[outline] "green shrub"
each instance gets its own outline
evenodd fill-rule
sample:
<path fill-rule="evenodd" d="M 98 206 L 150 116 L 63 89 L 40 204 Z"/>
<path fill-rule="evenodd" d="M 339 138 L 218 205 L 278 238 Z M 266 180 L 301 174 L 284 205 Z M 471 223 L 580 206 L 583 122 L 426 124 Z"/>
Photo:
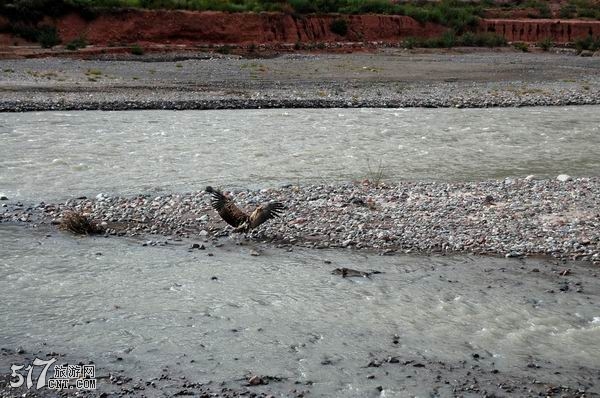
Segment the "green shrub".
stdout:
<path fill-rule="evenodd" d="M 24 23 L 18 23 L 12 24 L 10 28 L 11 28 L 11 33 L 24 39 L 33 42 L 37 42 L 39 38 L 39 30 L 35 27 L 28 25 Z"/>
<path fill-rule="evenodd" d="M 140 45 L 136 44 L 135 44 L 131 46 L 130 49 L 131 54 L 136 55 L 140 55 L 140 56 L 144 54 L 144 50 Z"/>
<path fill-rule="evenodd" d="M 456 41 L 456 45 L 460 46 L 471 47 L 490 47 L 490 48 L 506 46 L 507 43 L 504 37 L 490 32 L 480 33 L 465 32 L 464 34 L 458 37 Z"/>
<path fill-rule="evenodd" d="M 418 46 L 418 41 L 416 38 L 412 37 L 408 37 L 404 40 L 403 45 L 404 47 L 410 49 L 411 49 Z"/>
<path fill-rule="evenodd" d="M 39 27 L 38 41 L 43 48 L 50 48 L 61 43 L 56 27 L 52 26 L 46 25 Z"/>
<path fill-rule="evenodd" d="M 330 31 L 334 33 L 341 36 L 346 36 L 348 29 L 347 21 L 345 19 L 339 18 L 334 20 L 333 20 L 330 25 Z"/>
<path fill-rule="evenodd" d="M 87 42 L 85 38 L 83 36 L 79 36 L 79 37 L 73 40 L 66 44 L 66 49 L 71 50 L 69 51 L 74 51 L 81 48 L 85 48 L 87 46 Z"/>
<path fill-rule="evenodd" d="M 216 51 L 221 54 L 230 54 L 232 49 L 232 47 L 228 45 L 225 45 L 218 47 Z"/>
<path fill-rule="evenodd" d="M 562 18 L 569 19 L 574 17 L 577 13 L 577 8 L 575 5 L 571 4 L 568 4 L 564 5 L 560 8 L 559 13 L 560 18 Z"/>
<path fill-rule="evenodd" d="M 545 39 L 539 42 L 538 45 L 543 51 L 547 51 L 552 47 L 554 46 L 554 42 L 549 38 L 545 38 Z"/>
<path fill-rule="evenodd" d="M 599 49 L 600 49 L 600 37 L 596 38 L 595 38 L 590 35 L 583 39 L 578 39 L 575 41 L 575 45 L 576 49 L 580 52 L 584 50 L 595 51 Z"/>
<path fill-rule="evenodd" d="M 523 52 L 527 52 L 529 51 L 529 47 L 526 43 L 520 42 L 516 42 L 518 43 L 514 43 L 513 46 L 514 48 Z"/>

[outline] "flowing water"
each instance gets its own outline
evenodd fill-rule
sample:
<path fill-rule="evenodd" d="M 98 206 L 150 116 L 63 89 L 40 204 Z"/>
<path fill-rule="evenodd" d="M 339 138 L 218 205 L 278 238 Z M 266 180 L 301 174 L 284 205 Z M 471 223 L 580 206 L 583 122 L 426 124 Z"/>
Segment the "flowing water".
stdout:
<path fill-rule="evenodd" d="M 585 385 L 589 391 L 600 391 L 585 382 L 582 369 L 600 369 L 600 280 L 594 267 L 572 264 L 572 276 L 559 277 L 556 263 L 540 260 L 523 261 L 466 256 L 448 257 L 377 256 L 348 251 L 279 250 L 250 243 L 242 247 L 229 242 L 220 248 L 189 252 L 183 244 L 144 248 L 139 241 L 122 238 L 75 238 L 52 230 L 44 231 L 0 223 L 0 347 L 46 348 L 87 358 L 108 369 L 126 369 L 144 377 L 156 376 L 156 369 L 169 366 L 200 380 L 236 380 L 250 372 L 312 383 L 315 396 L 369 396 L 378 385 L 386 385 L 387 396 L 402 396 L 399 374 L 366 367 L 371 360 L 391 356 L 414 360 L 444 361 L 458 366 L 476 353 L 489 367 L 511 376 L 527 370 L 532 362 L 543 364 L 540 377 L 549 382 Z M 385 176 L 392 180 L 413 179 L 469 180 L 517 175 L 600 175 L 600 107 L 468 110 L 448 109 L 303 110 L 92 112 L 2 114 L 0 121 L 0 190 L 12 200 L 49 200 L 101 192 L 131 193 L 198 189 L 207 183 L 244 187 L 366 178 L 377 171 L 380 160 Z M 344 278 L 330 273 L 336 267 L 378 270 L 384 272 L 369 278 Z M 367 372 L 378 372 L 376 379 L 366 379 Z M 262 250 L 262 256 L 250 256 L 254 249 Z"/>
<path fill-rule="evenodd" d="M 201 189 L 206 183 L 242 187 L 261 187 L 289 183 L 345 181 L 376 177 L 381 173 L 390 180 L 477 180 L 534 174 L 551 177 L 563 173 L 588 176 L 600 174 L 600 106 L 544 108 L 454 109 L 375 109 L 176 111 L 94 112 L 50 112 L 2 114 L 0 120 L 0 191 L 13 199 L 54 199 L 104 192 L 126 194 L 161 191 L 189 191 Z"/>
<path fill-rule="evenodd" d="M 547 262 L 468 257 L 444 257 L 376 256 L 349 252 L 296 250 L 291 252 L 266 248 L 258 258 L 249 254 L 254 247 L 228 245 L 214 250 L 211 258 L 203 251 L 188 252 L 181 246 L 143 247 L 137 242 L 118 238 L 70 239 L 15 227 L 1 227 L 0 232 L 0 288 L 5 306 L 0 316 L 0 346 L 46 343 L 53 351 L 78 353 L 114 370 L 125 367 L 146 376 L 167 365 L 202 380 L 229 380 L 242 377 L 247 371 L 313 382 L 316 393 L 360 396 L 373 389 L 385 376 L 371 382 L 358 376 L 372 359 L 390 356 L 457 362 L 477 353 L 492 358 L 499 372 L 517 373 L 531 362 L 548 363 L 563 374 L 551 377 L 558 383 L 576 380 L 579 367 L 598 368 L 600 355 L 600 278 L 593 276 L 598 270 L 579 265 L 568 279 L 552 272 L 557 267 Z M 377 270 L 384 272 L 368 278 L 342 278 L 329 272 L 337 266 Z M 580 282 L 587 293 L 559 292 L 559 285 L 567 279 L 573 284 Z M 391 392 L 398 389 L 390 375 Z M 391 344 L 395 334 L 400 343 Z"/>

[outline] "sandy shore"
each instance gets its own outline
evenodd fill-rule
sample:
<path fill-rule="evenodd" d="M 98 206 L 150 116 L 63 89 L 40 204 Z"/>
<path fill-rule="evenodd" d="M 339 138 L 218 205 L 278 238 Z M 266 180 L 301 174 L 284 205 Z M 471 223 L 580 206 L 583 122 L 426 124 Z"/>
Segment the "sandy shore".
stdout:
<path fill-rule="evenodd" d="M 121 55 L 98 55 L 88 59 L 47 58 L 15 60 L 0 60 L 0 111 L 80 110 L 91 109 L 114 110 L 147 109 L 209 109 L 327 107 L 471 107 L 599 104 L 600 100 L 600 57 L 579 57 L 571 50 L 562 50 L 558 53 L 519 53 L 511 49 L 454 51 L 431 53 L 423 50 L 381 49 L 371 53 L 333 54 L 296 54 L 272 55 L 260 59 L 210 53 L 188 53 L 148 54 L 143 56 Z"/>

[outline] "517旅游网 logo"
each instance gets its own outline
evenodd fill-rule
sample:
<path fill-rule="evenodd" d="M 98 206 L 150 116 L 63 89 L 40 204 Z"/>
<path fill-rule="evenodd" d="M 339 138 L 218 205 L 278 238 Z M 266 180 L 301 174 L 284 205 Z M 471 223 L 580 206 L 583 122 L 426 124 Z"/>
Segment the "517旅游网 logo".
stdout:
<path fill-rule="evenodd" d="M 68 389 L 74 389 L 93 390 L 97 388 L 95 374 L 95 365 L 74 365 L 64 364 L 62 365 L 54 364 L 52 377 L 47 378 L 50 366 L 57 362 L 55 358 L 48 360 L 42 360 L 36 357 L 31 364 L 25 365 L 13 364 L 11 367 L 11 378 L 10 385 L 13 389 L 25 385 L 28 390 L 34 386 L 34 369 L 37 376 L 36 390 L 44 387 L 55 390 Z"/>

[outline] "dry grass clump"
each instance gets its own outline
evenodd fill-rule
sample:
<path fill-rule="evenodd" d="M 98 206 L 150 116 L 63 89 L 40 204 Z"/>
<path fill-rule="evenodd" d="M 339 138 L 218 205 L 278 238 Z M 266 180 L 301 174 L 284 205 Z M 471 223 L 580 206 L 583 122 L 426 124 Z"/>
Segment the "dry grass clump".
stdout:
<path fill-rule="evenodd" d="M 96 222 L 90 219 L 81 212 L 69 211 L 63 214 L 62 219 L 59 225 L 59 228 L 76 234 L 84 235 L 88 235 L 101 233 L 104 231 L 103 227 Z"/>

